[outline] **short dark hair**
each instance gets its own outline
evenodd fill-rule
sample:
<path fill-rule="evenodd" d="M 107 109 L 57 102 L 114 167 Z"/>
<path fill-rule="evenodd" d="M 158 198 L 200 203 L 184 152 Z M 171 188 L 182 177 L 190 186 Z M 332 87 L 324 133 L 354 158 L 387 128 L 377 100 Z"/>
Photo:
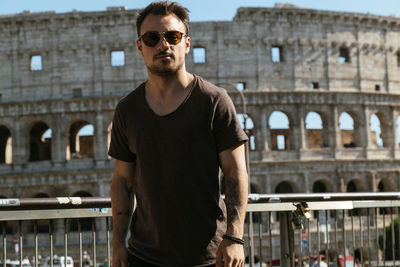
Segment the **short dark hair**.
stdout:
<path fill-rule="evenodd" d="M 139 12 L 136 21 L 137 33 L 140 37 L 140 28 L 144 20 L 149 14 L 158 15 L 168 15 L 173 14 L 181 20 L 185 26 L 187 35 L 189 31 L 189 10 L 181 5 L 177 2 L 163 1 L 153 2 Z"/>

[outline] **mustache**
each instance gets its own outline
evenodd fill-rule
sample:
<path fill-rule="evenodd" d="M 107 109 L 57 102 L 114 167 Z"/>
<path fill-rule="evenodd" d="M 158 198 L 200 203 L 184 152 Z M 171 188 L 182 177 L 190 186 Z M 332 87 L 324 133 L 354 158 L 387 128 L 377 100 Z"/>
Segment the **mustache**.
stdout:
<path fill-rule="evenodd" d="M 172 58 L 174 58 L 174 55 L 171 53 L 165 52 L 167 51 L 163 51 L 159 53 L 158 53 L 152 57 L 154 58 L 154 59 L 160 56 L 168 56 Z"/>

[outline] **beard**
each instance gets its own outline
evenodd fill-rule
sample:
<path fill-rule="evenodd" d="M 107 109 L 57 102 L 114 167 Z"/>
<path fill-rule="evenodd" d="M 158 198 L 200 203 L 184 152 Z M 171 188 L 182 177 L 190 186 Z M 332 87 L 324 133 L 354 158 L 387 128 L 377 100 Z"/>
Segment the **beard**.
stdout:
<path fill-rule="evenodd" d="M 182 65 L 172 66 L 168 64 L 164 64 L 160 66 L 155 65 L 151 65 L 147 67 L 148 71 L 155 75 L 166 77 L 164 76 L 171 76 L 176 74 L 182 67 Z"/>
<path fill-rule="evenodd" d="M 148 71 L 155 75 L 166 77 L 164 76 L 172 76 L 176 74 L 183 66 L 183 63 L 181 64 L 174 65 L 175 61 L 175 58 L 173 54 L 169 54 L 164 51 L 165 52 L 160 52 L 159 54 L 155 55 L 153 59 L 157 62 L 159 64 L 155 64 L 149 65 L 147 67 Z M 169 55 L 173 60 L 174 61 L 161 60 L 157 60 L 157 56 L 161 56 L 159 55 Z M 161 61 L 159 62 L 156 61 Z"/>

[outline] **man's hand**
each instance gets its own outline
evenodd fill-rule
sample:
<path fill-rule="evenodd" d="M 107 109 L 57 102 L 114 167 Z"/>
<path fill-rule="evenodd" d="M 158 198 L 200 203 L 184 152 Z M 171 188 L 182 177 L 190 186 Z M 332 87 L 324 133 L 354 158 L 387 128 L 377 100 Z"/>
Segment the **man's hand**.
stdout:
<path fill-rule="evenodd" d="M 128 257 L 128 253 L 126 248 L 124 244 L 121 244 L 117 245 L 113 245 L 112 258 L 112 265 L 110 266 L 117 267 L 128 267 L 127 263 Z"/>
<path fill-rule="evenodd" d="M 229 240 L 223 239 L 218 248 L 216 256 L 216 267 L 243 267 L 245 262 L 244 251 L 243 245 L 234 242 Z"/>

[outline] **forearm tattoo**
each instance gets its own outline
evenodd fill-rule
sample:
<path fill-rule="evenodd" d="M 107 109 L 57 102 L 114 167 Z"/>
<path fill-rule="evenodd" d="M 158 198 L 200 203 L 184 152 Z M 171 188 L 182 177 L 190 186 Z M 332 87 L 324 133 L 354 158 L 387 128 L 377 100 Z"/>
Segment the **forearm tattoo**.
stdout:
<path fill-rule="evenodd" d="M 241 201 L 240 196 L 239 182 L 238 179 L 226 177 L 225 180 L 225 200 L 227 211 L 227 224 L 230 225 L 236 221 L 239 220 L 239 211 L 243 204 Z"/>

